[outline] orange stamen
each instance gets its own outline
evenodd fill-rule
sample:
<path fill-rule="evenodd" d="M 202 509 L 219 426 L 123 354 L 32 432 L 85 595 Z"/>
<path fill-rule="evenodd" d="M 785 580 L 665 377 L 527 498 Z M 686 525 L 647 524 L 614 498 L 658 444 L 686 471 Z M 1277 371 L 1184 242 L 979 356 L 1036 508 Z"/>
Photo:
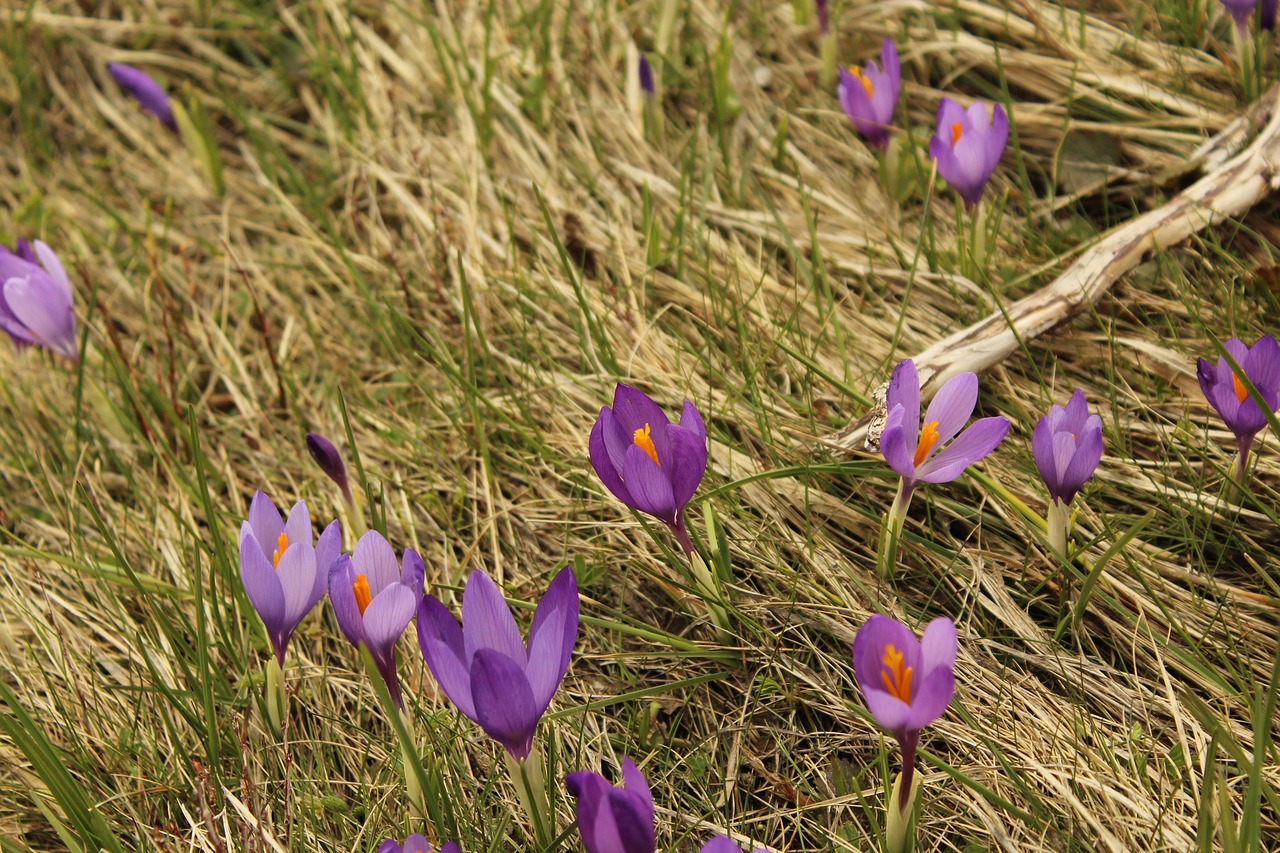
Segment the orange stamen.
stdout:
<path fill-rule="evenodd" d="M 359 574 L 356 578 L 353 584 L 353 590 L 355 597 L 361 616 L 363 616 L 372 599 L 371 592 L 367 578 L 365 574 Z"/>
<path fill-rule="evenodd" d="M 651 427 L 647 422 L 642 429 L 635 430 L 633 437 L 634 444 L 642 448 L 656 464 L 660 466 L 660 464 L 654 443 L 651 437 Z"/>
<path fill-rule="evenodd" d="M 274 568 L 278 568 L 279 563 L 281 558 L 288 546 L 288 538 L 286 533 L 283 532 L 278 536 L 277 547 L 273 552 L 272 559 Z"/>
<path fill-rule="evenodd" d="M 883 668 L 881 672 L 881 677 L 887 691 L 893 696 L 906 703 L 910 704 L 913 673 L 913 667 L 904 667 L 904 656 L 891 644 L 887 644 L 882 659 Z"/>
<path fill-rule="evenodd" d="M 1248 391 L 1238 375 L 1233 372 L 1232 376 L 1234 393 L 1239 402 L 1243 403 L 1248 396 Z"/>
<path fill-rule="evenodd" d="M 922 463 L 939 439 L 939 435 L 937 430 L 938 420 L 933 420 L 924 425 L 919 438 L 918 444 L 913 461 L 913 465 L 918 466 Z"/>
<path fill-rule="evenodd" d="M 873 82 L 860 71 L 855 68 L 853 72 L 861 82 L 869 96 L 873 96 L 874 92 Z"/>
<path fill-rule="evenodd" d="M 951 129 L 952 140 L 953 146 L 961 138 L 963 131 L 963 124 L 958 122 L 952 124 Z"/>

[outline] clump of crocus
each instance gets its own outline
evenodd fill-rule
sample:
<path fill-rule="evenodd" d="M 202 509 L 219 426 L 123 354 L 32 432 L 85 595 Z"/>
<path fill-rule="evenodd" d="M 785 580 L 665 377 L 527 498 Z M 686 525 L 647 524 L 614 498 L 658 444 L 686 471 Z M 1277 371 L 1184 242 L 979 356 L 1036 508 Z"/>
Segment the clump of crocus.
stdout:
<path fill-rule="evenodd" d="M 361 537 L 350 555 L 343 554 L 333 564 L 328 576 L 328 591 L 340 629 L 353 645 L 367 648 L 397 708 L 404 709 L 396 666 L 395 645 L 414 615 L 423 590 L 425 567 L 421 557 L 412 549 L 405 549 L 402 563 L 398 563 L 393 548 L 377 530 L 370 530 Z"/>
<path fill-rule="evenodd" d="M 880 449 L 890 467 L 901 476 L 899 489 L 885 522 L 885 532 L 881 547 L 881 575 L 891 574 L 896 560 L 897 542 L 916 486 L 920 483 L 944 483 L 956 479 L 970 465 L 986 456 L 1004 439 L 1010 427 L 1010 421 L 1002 416 L 979 419 L 962 432 L 976 405 L 978 393 L 978 379 L 975 373 L 963 373 L 953 377 L 941 387 L 931 402 L 922 423 L 920 417 L 921 394 L 918 373 L 912 359 L 904 359 L 895 367 L 886 394 L 886 419 L 879 441 Z"/>
<path fill-rule="evenodd" d="M 37 240 L 32 245 L 19 238 L 14 251 L 0 245 L 0 325 L 19 347 L 36 344 L 74 360 L 78 358 L 76 342 L 72 287 L 65 271 L 55 253 L 44 242 Z"/>
<path fill-rule="evenodd" d="M 876 614 L 871 616 L 855 636 L 852 653 L 856 678 L 868 708 L 879 724 L 897 740 L 902 754 L 902 772 L 891 788 L 886 825 L 886 851 L 904 850 L 906 828 L 918 794 L 918 786 L 913 780 L 914 765 L 920 730 L 944 714 L 953 697 L 955 688 L 954 666 L 957 650 L 956 630 L 951 620 L 944 617 L 931 620 L 919 642 L 911 630 L 891 617 Z"/>
<path fill-rule="evenodd" d="M 742 849 L 737 843 L 727 836 L 719 835 L 710 840 L 700 849 L 700 853 L 743 853 Z M 763 848 L 756 848 L 752 853 L 769 853 Z"/>
<path fill-rule="evenodd" d="M 339 487 L 348 506 L 354 507 L 353 497 L 350 488 L 344 463 L 341 455 L 335 446 L 326 438 L 316 433 L 307 433 L 305 440 L 307 448 L 312 458 L 327 476 Z"/>
<path fill-rule="evenodd" d="M 603 777 L 595 772 L 584 770 L 568 774 L 565 779 L 566 786 L 576 799 L 577 824 L 586 853 L 656 853 L 655 808 L 648 782 L 630 758 L 624 758 L 622 764 L 623 786 L 614 787 Z"/>
<path fill-rule="evenodd" d="M 1033 433 L 1032 444 L 1034 460 L 1050 494 L 1047 522 L 1050 543 L 1062 555 L 1066 556 L 1066 543 L 1070 530 L 1070 505 L 1075 495 L 1096 470 L 1103 453 L 1102 424 L 1099 415 L 1090 415 L 1083 391 L 1076 389 L 1066 407 L 1053 405 L 1048 414 L 1038 421 Z"/>
<path fill-rule="evenodd" d="M 839 72 L 838 96 L 841 106 L 855 129 L 872 145 L 883 150 L 889 147 L 892 129 L 891 124 L 900 92 L 901 74 L 899 55 L 892 39 L 886 38 L 882 45 L 880 65 L 873 60 L 867 62 L 862 70 L 841 68 Z"/>
<path fill-rule="evenodd" d="M 981 101 L 974 102 L 967 111 L 951 98 L 943 97 L 937 115 L 937 133 L 930 139 L 929 151 L 936 163 L 939 173 L 961 197 L 969 208 L 976 206 L 991 175 L 998 164 L 1006 147 L 1009 130 L 1008 117 L 1002 105 L 996 104 L 989 119 L 986 105 Z"/>
<path fill-rule="evenodd" d="M 706 429 L 702 417 L 692 402 L 685 401 L 679 424 L 673 424 L 654 401 L 635 388 L 618 383 L 612 407 L 603 407 L 590 435 L 589 448 L 592 465 L 606 487 L 629 507 L 654 516 L 670 528 L 687 555 L 693 555 L 694 549 L 685 525 L 684 510 L 704 476 L 708 457 Z"/>
<path fill-rule="evenodd" d="M 285 710 L 282 669 L 289 640 L 300 622 L 324 595 L 329 569 L 340 553 L 341 533 L 338 522 L 333 520 L 314 541 L 309 512 L 304 501 L 297 502 L 291 509 L 287 520 L 283 520 L 275 505 L 265 493 L 257 491 L 251 501 L 248 520 L 242 523 L 239 536 L 241 578 L 246 594 L 263 622 L 275 654 L 266 664 L 268 718 L 277 732 L 281 731 Z"/>
<path fill-rule="evenodd" d="M 164 88 L 148 74 L 135 67 L 120 63 L 110 63 L 107 68 L 116 82 L 146 110 L 156 116 L 170 131 L 178 132 L 178 127 L 169 97 Z"/>
<path fill-rule="evenodd" d="M 1238 373 L 1233 370 L 1225 357 L 1219 356 L 1216 366 L 1204 358 L 1198 359 L 1197 376 L 1203 393 L 1237 439 L 1237 460 L 1232 475 L 1237 483 L 1244 485 L 1248 455 L 1256 435 L 1267 425 L 1267 416 Z M 1275 412 L 1280 404 L 1280 346 L 1272 335 L 1261 337 L 1252 347 L 1233 337 L 1223 347 L 1255 389 L 1268 410 Z"/>
<path fill-rule="evenodd" d="M 461 853 L 459 846 L 453 842 L 446 842 L 436 851 L 424 835 L 413 833 L 406 838 L 402 845 L 394 839 L 385 839 L 378 848 L 377 853 Z"/>
<path fill-rule="evenodd" d="M 469 576 L 463 596 L 461 624 L 439 600 L 429 595 L 419 601 L 417 631 L 422 655 L 441 689 L 456 707 L 505 748 L 508 766 L 522 803 L 531 818 L 540 846 L 553 837 L 553 823 L 540 756 L 532 750 L 534 731 L 566 673 L 576 640 L 579 620 L 579 597 L 576 579 L 568 566 L 558 573 L 535 609 L 527 646 L 498 588 L 486 573 L 478 569 Z"/>

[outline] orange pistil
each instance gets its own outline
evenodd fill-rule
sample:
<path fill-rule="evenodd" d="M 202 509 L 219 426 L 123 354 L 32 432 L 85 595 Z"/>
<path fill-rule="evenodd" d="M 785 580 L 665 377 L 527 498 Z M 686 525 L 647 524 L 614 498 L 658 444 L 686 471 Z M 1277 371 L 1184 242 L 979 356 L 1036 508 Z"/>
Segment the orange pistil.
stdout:
<path fill-rule="evenodd" d="M 273 567 L 278 569 L 279 562 L 288 545 L 288 538 L 286 533 L 282 532 L 278 537 L 277 546 L 272 555 Z"/>
<path fill-rule="evenodd" d="M 961 138 L 963 131 L 963 124 L 958 122 L 951 125 L 951 132 L 953 145 Z"/>
<path fill-rule="evenodd" d="M 872 81 L 860 71 L 854 68 L 853 73 L 861 82 L 869 96 L 874 96 L 874 87 Z"/>
<path fill-rule="evenodd" d="M 891 695 L 905 703 L 910 704 L 913 667 L 904 667 L 904 656 L 891 644 L 887 644 L 882 659 L 883 668 L 881 672 L 881 677 L 887 691 Z"/>
<path fill-rule="evenodd" d="M 922 429 L 913 461 L 913 466 L 918 466 L 922 463 L 939 439 L 939 435 L 937 430 L 938 422 L 936 419 L 926 423 Z"/>
<path fill-rule="evenodd" d="M 642 429 L 635 430 L 633 437 L 633 442 L 647 453 L 654 463 L 660 466 L 660 464 L 654 443 L 651 437 L 651 429 L 650 424 L 646 423 Z"/>
<path fill-rule="evenodd" d="M 1248 396 L 1248 391 L 1238 375 L 1233 372 L 1232 375 L 1234 393 L 1239 402 L 1243 403 Z"/>
<path fill-rule="evenodd" d="M 371 601 L 371 592 L 367 578 L 365 574 L 359 574 L 356 578 L 353 584 L 353 590 L 355 597 L 361 616 L 363 616 Z"/>

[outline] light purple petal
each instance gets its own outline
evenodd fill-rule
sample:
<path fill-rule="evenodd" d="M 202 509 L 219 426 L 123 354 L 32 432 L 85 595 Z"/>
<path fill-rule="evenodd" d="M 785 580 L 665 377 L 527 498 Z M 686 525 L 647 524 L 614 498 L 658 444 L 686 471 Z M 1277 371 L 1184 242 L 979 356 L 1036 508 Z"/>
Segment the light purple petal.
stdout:
<path fill-rule="evenodd" d="M 978 377 L 973 373 L 963 373 L 949 379 L 939 390 L 930 404 L 924 418 L 924 424 L 937 420 L 938 441 L 934 446 L 935 451 L 957 434 L 972 414 L 978 398 Z"/>
<path fill-rule="evenodd" d="M 377 853 L 404 853 L 402 845 L 394 839 L 386 839 L 378 846 Z"/>
<path fill-rule="evenodd" d="M 527 676 L 539 715 L 547 708 L 566 672 L 572 655 L 578 632 L 580 599 L 576 579 L 571 568 L 565 567 L 555 577 L 537 607 L 529 634 Z"/>
<path fill-rule="evenodd" d="M 891 469 L 905 478 L 912 478 L 915 472 L 914 455 L 917 441 L 908 439 L 908 435 L 913 431 L 906 421 L 907 413 L 903 406 L 897 405 L 888 413 L 880 439 L 880 449 Z"/>
<path fill-rule="evenodd" d="M 619 841 L 618 850 L 627 853 L 647 853 L 656 849 L 656 834 L 651 806 L 647 816 L 642 810 L 643 804 L 639 803 L 631 790 L 611 789 L 608 793 L 608 810 L 613 816 L 613 827 Z"/>
<path fill-rule="evenodd" d="M 146 73 L 134 67 L 121 63 L 109 63 L 108 69 L 112 76 L 123 89 L 137 100 L 144 109 L 154 115 L 171 130 L 176 131 L 177 127 L 169 97 L 163 87 Z"/>
<path fill-rule="evenodd" d="M 619 425 L 630 441 L 636 430 L 643 429 L 647 424 L 650 428 L 650 438 L 654 444 L 659 460 L 667 460 L 669 452 L 666 433 L 669 420 L 661 408 L 649 397 L 631 386 L 619 383 L 616 388 L 612 411 Z"/>
<path fill-rule="evenodd" d="M 285 523 L 283 532 L 288 537 L 287 541 L 290 546 L 296 543 L 313 544 L 313 533 L 310 516 L 304 500 L 299 500 L 291 509 Z"/>
<path fill-rule="evenodd" d="M 671 483 L 666 474 L 644 449 L 634 445 L 627 453 L 623 469 L 623 477 L 638 509 L 654 516 L 670 524 L 675 522 L 675 504 Z"/>
<path fill-rule="evenodd" d="M 909 730 L 920 730 L 943 715 L 954 696 L 955 682 L 954 670 L 949 667 L 941 667 L 932 671 L 923 681 L 916 692 L 905 727 Z"/>
<path fill-rule="evenodd" d="M 911 707 L 886 691 L 879 689 L 863 689 L 864 702 L 875 719 L 883 728 L 897 735 L 904 731 L 907 727 L 911 712 Z"/>
<path fill-rule="evenodd" d="M 311 597 L 315 585 L 316 565 L 314 549 L 306 541 L 288 546 L 275 570 L 284 596 L 284 611 L 283 624 L 290 633 L 316 602 Z"/>
<path fill-rule="evenodd" d="M 1280 343 L 1270 334 L 1259 339 L 1250 350 L 1243 366 L 1248 377 L 1258 389 L 1275 389 L 1280 383 Z"/>
<path fill-rule="evenodd" d="M 1009 420 L 1002 416 L 977 420 L 948 446 L 918 468 L 916 472 L 916 480 L 932 483 L 944 483 L 955 479 L 971 464 L 979 460 L 996 448 L 1008 433 L 1010 426 Z"/>
<path fill-rule="evenodd" d="M 704 435 L 673 425 L 668 430 L 672 451 L 672 466 L 668 476 L 674 504 L 678 508 L 685 506 L 693 496 L 705 474 L 708 459 L 707 450 L 707 439 Z"/>
<path fill-rule="evenodd" d="M 363 620 L 366 646 L 377 656 L 385 657 L 402 634 L 415 613 L 417 600 L 411 589 L 397 582 L 384 589 L 372 598 L 363 615 Z"/>
<path fill-rule="evenodd" d="M 322 598 L 327 588 L 329 572 L 334 562 L 339 556 L 342 542 L 339 522 L 335 519 L 323 531 L 316 541 L 315 552 L 315 573 L 311 599 L 313 605 Z"/>
<path fill-rule="evenodd" d="M 73 303 L 74 298 L 73 290 L 68 276 L 58 257 L 49 246 L 42 241 L 34 240 L 34 253 L 39 259 L 41 265 L 59 289 L 68 304 Z"/>
<path fill-rule="evenodd" d="M 427 838 L 421 834 L 417 833 L 413 833 L 406 838 L 403 848 L 403 853 L 432 853 L 432 848 Z"/>
<path fill-rule="evenodd" d="M 622 460 L 625 456 L 625 446 L 621 447 L 616 465 L 605 439 L 606 419 L 616 426 L 608 409 L 604 409 L 592 429 L 589 440 L 589 454 L 592 465 L 603 484 L 613 495 L 627 505 L 635 508 L 634 502 L 619 472 Z"/>
<path fill-rule="evenodd" d="M 268 634 L 274 637 L 283 625 L 285 617 L 285 596 L 275 570 L 251 538 L 246 538 L 240 545 L 240 573 L 245 592 L 267 628 Z"/>
<path fill-rule="evenodd" d="M 8 309 L 26 329 L 35 341 L 52 350 L 68 357 L 76 356 L 74 315 L 72 306 L 58 290 L 48 275 L 41 270 L 38 276 L 10 279 L 3 285 L 4 297 Z"/>
<path fill-rule="evenodd" d="M 527 660 L 527 652 L 513 617 L 501 593 L 490 577 L 482 570 L 475 570 L 468 578 L 464 592 L 462 608 L 463 637 L 468 661 L 472 662 L 478 649 L 489 648 L 521 664 Z"/>
<path fill-rule="evenodd" d="M 461 713 L 474 721 L 478 721 L 471 693 L 470 676 L 466 655 L 462 629 L 457 620 L 443 604 L 429 594 L 418 601 L 417 630 L 420 649 L 428 667 L 440 688 Z"/>
<path fill-rule="evenodd" d="M 400 582 L 414 593 L 416 599 L 422 596 L 425 577 L 425 565 L 421 557 L 414 549 L 406 548 L 403 556 Z"/>
<path fill-rule="evenodd" d="M 985 166 L 984 185 L 1000 161 L 1006 148 L 1009 131 L 1009 122 L 1007 114 L 1002 105 L 996 104 L 993 109 L 993 115 L 990 132 L 985 141 L 988 158 Z"/>
<path fill-rule="evenodd" d="M 904 408 L 903 423 L 908 429 L 907 437 L 913 448 L 917 441 L 920 422 L 920 384 L 917 370 L 912 360 L 908 358 L 901 361 L 896 365 L 890 379 L 886 393 L 886 408 L 891 411 L 897 404 Z"/>
<path fill-rule="evenodd" d="M 853 646 L 853 659 L 857 681 L 865 693 L 870 690 L 884 690 L 885 685 L 881 675 L 885 651 L 891 644 L 903 657 L 903 665 L 918 670 L 920 659 L 920 643 L 911 630 L 893 618 L 880 614 L 875 614 L 868 619 L 856 634 Z"/>
<path fill-rule="evenodd" d="M 255 492 L 249 508 L 248 520 L 258 544 L 265 556 L 269 559 L 277 545 L 279 535 L 283 532 L 284 525 L 279 512 L 269 497 L 260 490 Z"/>
<path fill-rule="evenodd" d="M 639 802 L 645 807 L 648 823 L 652 824 L 655 814 L 654 803 L 647 780 L 632 760 L 624 756 L 622 764 L 622 770 L 623 782 L 628 793 L 637 797 Z"/>
<path fill-rule="evenodd" d="M 601 850 L 597 843 L 596 827 L 598 815 L 605 802 L 610 785 L 602 776 L 591 771 L 583 770 L 567 774 L 564 780 L 566 788 L 576 800 L 576 820 L 584 847 L 591 853 Z"/>
<path fill-rule="evenodd" d="M 937 124 L 939 136 L 944 136 L 948 143 L 951 137 L 951 126 L 957 123 L 961 124 L 964 130 L 969 130 L 969 116 L 962 106 L 956 101 L 948 97 L 944 97 L 940 100 L 937 118 Z"/>
<path fill-rule="evenodd" d="M 483 648 L 477 651 L 471 665 L 471 691 L 479 724 L 490 737 L 497 741 L 516 759 L 522 760 L 528 756 L 535 727 L 541 715 L 521 664 L 491 649 Z"/>
<path fill-rule="evenodd" d="M 705 445 L 707 433 L 704 421 L 699 410 L 691 401 L 685 400 L 682 411 L 679 426 L 696 434 L 702 438 Z"/>
<path fill-rule="evenodd" d="M 613 412 L 604 406 L 597 421 L 601 430 L 601 435 L 610 465 L 620 474 L 626 452 L 633 443 L 633 433 L 627 431 L 621 426 Z"/>
<path fill-rule="evenodd" d="M 355 572 L 366 576 L 372 597 L 376 597 L 381 591 L 392 584 L 399 583 L 401 579 L 401 569 L 393 548 L 377 530 L 369 530 L 358 540 L 351 556 Z"/>
<path fill-rule="evenodd" d="M 946 617 L 939 617 L 932 620 L 927 624 L 920 642 L 920 671 L 916 673 L 916 678 L 923 678 L 939 667 L 953 667 L 956 659 L 958 645 L 956 628 L 952 620 Z"/>
<path fill-rule="evenodd" d="M 699 853 L 742 853 L 742 849 L 738 844 L 728 837 L 723 835 L 719 835 L 710 840 L 700 849 Z"/>
<path fill-rule="evenodd" d="M 343 553 L 331 566 L 329 575 L 328 592 L 339 626 L 344 635 L 353 646 L 365 641 L 364 624 L 355 595 L 353 587 L 355 576 L 350 556 Z"/>

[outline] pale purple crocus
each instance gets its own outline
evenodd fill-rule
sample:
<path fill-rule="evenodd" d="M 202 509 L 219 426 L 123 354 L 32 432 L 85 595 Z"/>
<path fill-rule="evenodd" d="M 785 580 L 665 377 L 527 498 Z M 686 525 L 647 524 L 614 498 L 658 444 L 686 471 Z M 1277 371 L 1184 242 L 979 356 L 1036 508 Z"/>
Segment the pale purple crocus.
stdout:
<path fill-rule="evenodd" d="M 353 501 L 342 456 L 335 446 L 327 438 L 315 433 L 307 433 L 305 440 L 308 451 L 312 458 L 326 475 L 339 487 L 348 505 L 352 505 Z"/>
<path fill-rule="evenodd" d="M 910 797 L 913 769 L 920 730 L 944 714 L 954 695 L 955 685 L 954 667 L 957 651 L 957 637 L 954 623 L 946 617 L 936 618 L 927 625 L 922 639 L 918 640 L 911 630 L 893 618 L 878 614 L 870 617 L 855 636 L 852 652 L 856 678 L 868 708 L 876 721 L 898 741 L 902 754 L 903 767 L 899 808 L 904 809 Z"/>
<path fill-rule="evenodd" d="M 378 848 L 376 853 L 461 853 L 459 846 L 453 842 L 446 842 L 436 851 L 424 835 L 417 833 L 413 833 L 406 838 L 403 845 L 394 839 L 385 839 Z"/>
<path fill-rule="evenodd" d="M 839 70 L 838 98 L 843 109 L 855 129 L 872 145 L 884 150 L 889 145 L 892 129 L 891 124 L 900 92 L 901 74 L 899 55 L 892 39 L 886 38 L 882 45 L 880 65 L 873 60 L 867 62 L 861 71 L 855 68 L 851 71 L 843 68 Z"/>
<path fill-rule="evenodd" d="M 719 835 L 710 840 L 700 849 L 700 853 L 743 853 L 743 850 L 737 843 L 727 836 L 723 835 Z M 770 853 L 763 848 L 755 848 L 754 853 Z"/>
<path fill-rule="evenodd" d="M 1197 360 L 1197 376 L 1204 395 L 1236 437 L 1238 455 L 1233 477 L 1239 482 L 1243 482 L 1249 452 L 1256 436 L 1268 423 L 1266 414 L 1224 357 L 1219 356 L 1216 366 L 1204 358 Z M 1266 335 L 1250 347 L 1234 336 L 1224 344 L 1224 348 L 1254 387 L 1269 411 L 1275 412 L 1280 404 L 1280 345 L 1273 336 Z"/>
<path fill-rule="evenodd" d="M 250 504 L 248 520 L 242 523 L 239 536 L 241 578 L 247 596 L 264 623 L 278 663 L 283 666 L 287 645 L 296 627 L 325 594 L 329 568 L 340 553 L 342 535 L 336 519 L 314 541 L 309 511 L 304 501 L 298 501 L 290 510 L 287 520 L 283 520 L 275 505 L 265 493 L 257 490 Z"/>
<path fill-rule="evenodd" d="M 937 166 L 938 172 L 961 197 L 969 208 L 975 207 L 981 198 L 984 188 L 999 162 L 1006 147 L 1009 131 L 1008 117 L 1002 105 L 996 104 L 989 119 L 986 104 L 977 100 L 966 110 L 950 98 L 942 97 L 937 116 L 937 134 L 930 139 L 929 151 Z"/>
<path fill-rule="evenodd" d="M 600 774 L 585 770 L 567 774 L 565 784 L 576 799 L 577 824 L 586 853 L 656 853 L 655 807 L 647 780 L 631 759 L 624 757 L 622 765 L 623 785 L 614 787 Z"/>
<path fill-rule="evenodd" d="M 108 70 L 117 83 L 147 111 L 155 116 L 172 131 L 177 132 L 178 128 L 169 96 L 163 87 L 149 75 L 137 68 L 123 63 L 109 63 Z"/>
<path fill-rule="evenodd" d="M 352 554 L 343 554 L 333 563 L 328 580 L 328 591 L 340 629 L 351 644 L 368 648 L 398 710 L 404 708 L 396 668 L 395 645 L 414 615 L 419 600 L 422 596 L 425 568 L 422 558 L 412 549 L 405 549 L 402 563 L 397 563 L 394 549 L 378 531 L 370 530 L 359 539 Z"/>
<path fill-rule="evenodd" d="M 0 325 L 20 348 L 36 344 L 73 360 L 78 359 L 72 286 L 56 254 L 44 242 L 37 240 L 32 244 L 19 239 L 13 252 L 0 245 Z"/>
<path fill-rule="evenodd" d="M 429 594 L 418 603 L 418 638 L 423 657 L 442 691 L 464 715 L 476 723 L 519 763 L 530 755 L 535 729 L 565 675 L 576 640 L 579 620 L 579 597 L 576 579 L 568 566 L 557 574 L 535 610 L 527 647 L 500 591 L 485 571 L 477 570 L 469 576 L 463 595 L 461 625 L 445 605 Z"/>
<path fill-rule="evenodd" d="M 1076 494 L 1097 468 L 1103 454 L 1102 425 L 1100 416 L 1089 414 L 1088 405 L 1083 391 L 1077 388 L 1066 406 L 1052 405 L 1048 414 L 1038 421 L 1033 433 L 1032 444 L 1034 460 L 1053 500 L 1069 505 Z"/>
<path fill-rule="evenodd" d="M 658 518 L 671 529 L 687 555 L 693 554 L 694 548 L 685 526 L 684 509 L 699 485 L 707 467 L 707 432 L 701 415 L 692 402 L 685 401 L 679 424 L 673 424 L 653 400 L 635 388 L 619 383 L 616 388 L 612 407 L 603 407 L 590 435 L 589 450 L 592 464 L 604 484 L 617 498 L 630 507 Z"/>

